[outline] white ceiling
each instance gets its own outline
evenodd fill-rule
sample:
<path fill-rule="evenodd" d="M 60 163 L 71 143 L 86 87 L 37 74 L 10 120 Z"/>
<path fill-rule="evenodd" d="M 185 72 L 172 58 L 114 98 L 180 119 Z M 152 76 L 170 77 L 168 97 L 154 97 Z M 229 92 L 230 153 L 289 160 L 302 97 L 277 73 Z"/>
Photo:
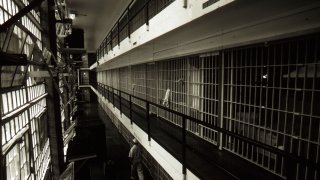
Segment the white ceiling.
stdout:
<path fill-rule="evenodd" d="M 118 19 L 125 9 L 131 0 L 67 0 L 67 5 L 68 3 L 70 9 L 77 11 L 78 14 L 76 18 L 73 22 L 73 27 L 80 28 L 84 30 L 84 39 L 85 47 L 88 52 L 95 52 L 97 48 Z"/>

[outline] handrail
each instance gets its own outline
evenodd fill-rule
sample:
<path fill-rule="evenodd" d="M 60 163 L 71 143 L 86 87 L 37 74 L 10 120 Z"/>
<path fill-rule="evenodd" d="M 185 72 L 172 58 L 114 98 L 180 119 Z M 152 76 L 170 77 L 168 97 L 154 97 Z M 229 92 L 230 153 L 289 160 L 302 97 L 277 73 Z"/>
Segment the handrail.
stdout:
<path fill-rule="evenodd" d="M 108 47 L 110 44 L 112 50 L 114 45 L 113 43 L 113 39 L 116 38 L 118 39 L 116 41 L 119 46 L 120 42 L 120 32 L 126 27 L 128 27 L 128 34 L 125 36 L 129 38 L 132 31 L 130 28 L 130 24 L 135 17 L 141 12 L 144 10 L 146 10 L 145 18 L 145 22 L 148 26 L 149 23 L 148 23 L 151 18 L 149 14 L 149 4 L 153 1 L 157 4 L 158 0 L 146 0 L 143 2 L 140 1 L 142 4 L 137 9 L 133 9 L 132 6 L 135 6 L 133 5 L 139 1 L 132 0 L 128 5 L 126 9 L 123 12 L 102 41 L 96 51 L 97 59 L 99 60 L 104 54 L 108 54 Z M 124 24 L 120 24 L 123 26 L 119 29 L 119 24 L 124 20 L 125 20 Z M 165 5 L 167 5 L 173 2 L 175 0 L 168 0 L 169 3 Z M 159 11 L 155 13 L 158 14 L 162 9 Z M 124 17 L 126 17 L 127 16 L 126 20 Z M 133 14 L 129 14 L 133 12 Z M 112 32 L 117 31 L 114 33 Z M 140 27 L 143 25 L 139 26 Z"/>
<path fill-rule="evenodd" d="M 260 142 L 238 134 L 232 132 L 217 126 L 210 124 L 209 124 L 198 119 L 182 113 L 169 108 L 163 106 L 153 102 L 148 101 L 144 99 L 133 95 L 110 86 L 102 84 L 103 83 L 97 83 L 97 84 L 92 86 L 96 87 L 97 86 L 102 88 L 104 85 L 104 90 L 106 86 L 107 87 L 113 90 L 113 93 L 115 96 L 114 89 L 122 94 L 124 94 L 128 95 L 130 99 L 134 98 L 142 101 L 146 103 L 147 104 L 152 105 L 167 111 L 176 115 L 180 116 L 185 120 L 187 119 L 196 123 L 200 124 L 204 126 L 212 129 L 223 134 L 225 134 L 239 139 L 245 141 L 245 142 L 256 146 L 264 149 L 270 151 L 270 153 L 274 153 L 295 161 L 301 164 L 303 164 L 311 167 L 317 170 L 320 170 L 320 163 L 310 161 L 309 159 L 306 159 L 300 156 L 297 156 L 293 154 L 277 148 Z M 99 91 L 98 87 L 97 90 Z M 91 84 L 93 84 L 92 81 Z"/>

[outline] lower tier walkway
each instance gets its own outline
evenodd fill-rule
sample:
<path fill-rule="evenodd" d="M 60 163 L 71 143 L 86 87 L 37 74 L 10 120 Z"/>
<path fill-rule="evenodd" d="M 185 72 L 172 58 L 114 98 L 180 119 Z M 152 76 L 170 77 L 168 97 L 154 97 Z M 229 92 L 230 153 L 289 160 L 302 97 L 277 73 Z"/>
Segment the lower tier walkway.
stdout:
<path fill-rule="evenodd" d="M 244 179 L 274 180 L 283 179 L 278 176 L 273 174 L 258 166 L 253 164 L 230 152 L 225 150 L 219 150 L 217 146 L 210 143 L 202 139 L 191 133 L 187 133 L 186 140 L 186 167 L 201 179 L 208 180 L 215 179 L 219 180 Z M 182 136 L 181 128 L 154 114 L 150 115 L 150 133 L 151 137 L 177 159 L 182 163 Z M 104 97 L 108 99 L 114 106 L 114 108 L 121 109 L 123 114 L 128 117 L 130 117 L 130 102 L 121 97 L 121 108 L 120 105 L 120 99 L 118 95 L 110 91 L 105 90 Z M 147 113 L 145 109 L 132 103 L 132 121 L 136 124 L 147 133 L 148 130 Z"/>
<path fill-rule="evenodd" d="M 78 104 L 78 112 L 76 130 L 76 135 L 69 144 L 67 159 L 75 162 L 75 180 L 106 180 L 104 179 L 113 180 L 130 180 L 130 163 L 128 158 L 128 154 L 130 147 L 123 137 L 119 133 L 117 129 L 108 117 L 101 117 L 99 111 L 103 111 L 96 102 L 83 102 Z M 152 179 L 146 170 L 145 172 L 146 180 L 152 180 Z"/>

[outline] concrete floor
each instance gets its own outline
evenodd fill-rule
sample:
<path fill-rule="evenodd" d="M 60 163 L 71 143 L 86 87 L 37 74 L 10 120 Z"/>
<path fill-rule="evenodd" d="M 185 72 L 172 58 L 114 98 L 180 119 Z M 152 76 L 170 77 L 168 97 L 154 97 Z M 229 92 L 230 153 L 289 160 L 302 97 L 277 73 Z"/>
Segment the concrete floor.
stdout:
<path fill-rule="evenodd" d="M 69 144 L 68 155 L 68 159 L 84 156 L 87 156 L 91 154 L 96 154 L 99 156 L 93 159 L 78 161 L 75 164 L 75 180 L 98 180 L 102 179 L 119 180 L 130 180 L 130 163 L 128 157 L 128 153 L 130 148 L 128 144 L 108 117 L 100 117 L 99 113 L 102 109 L 98 106 L 96 102 L 91 103 L 81 103 L 78 107 L 79 110 L 78 123 L 76 128 L 77 134 L 73 140 Z M 152 180 L 151 176 L 145 168 L 145 180 Z M 100 126 L 104 127 L 104 133 Z M 106 138 L 101 138 L 102 135 Z"/>

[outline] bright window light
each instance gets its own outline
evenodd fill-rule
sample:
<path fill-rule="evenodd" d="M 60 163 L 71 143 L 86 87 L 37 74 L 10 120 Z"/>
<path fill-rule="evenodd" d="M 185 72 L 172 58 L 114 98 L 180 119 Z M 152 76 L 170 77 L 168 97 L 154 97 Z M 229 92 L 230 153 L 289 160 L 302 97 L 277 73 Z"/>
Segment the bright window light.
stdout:
<path fill-rule="evenodd" d="M 17 106 L 21 106 L 21 100 L 20 102 L 21 98 L 21 90 L 17 91 Z"/>
<path fill-rule="evenodd" d="M 2 144 L 3 146 L 6 142 L 5 135 L 5 130 L 3 125 L 2 128 Z"/>
<path fill-rule="evenodd" d="M 3 24 L 4 23 L 3 12 L 3 11 L 0 7 L 0 24 Z M 1 1 L 2 0 L 0 0 L 0 1 Z"/>
<path fill-rule="evenodd" d="M 69 16 L 69 18 L 73 20 L 74 19 L 76 18 L 76 15 L 72 13 L 70 13 Z"/>
<path fill-rule="evenodd" d="M 8 107 L 9 111 L 12 111 L 13 110 L 12 103 L 12 99 L 11 92 L 9 92 L 8 94 L 7 92 L 8 100 Z"/>
<path fill-rule="evenodd" d="M 15 127 L 16 133 L 18 133 L 20 129 L 19 122 L 19 117 L 17 117 L 13 120 L 15 120 Z"/>
<path fill-rule="evenodd" d="M 6 94 L 2 94 L 2 102 L 3 112 L 6 113 L 8 112 L 8 105 L 7 98 Z"/>
<path fill-rule="evenodd" d="M 16 95 L 16 91 L 13 91 L 12 94 L 13 105 L 13 109 L 16 109 L 17 107 L 16 99 L 17 101 Z"/>
<path fill-rule="evenodd" d="M 8 142 L 11 138 L 10 129 L 10 127 L 9 123 L 6 123 L 5 125 L 6 139 Z"/>
<path fill-rule="evenodd" d="M 10 122 L 11 132 L 12 136 L 15 136 L 16 131 L 15 133 L 15 127 L 14 120 L 11 120 Z"/>

